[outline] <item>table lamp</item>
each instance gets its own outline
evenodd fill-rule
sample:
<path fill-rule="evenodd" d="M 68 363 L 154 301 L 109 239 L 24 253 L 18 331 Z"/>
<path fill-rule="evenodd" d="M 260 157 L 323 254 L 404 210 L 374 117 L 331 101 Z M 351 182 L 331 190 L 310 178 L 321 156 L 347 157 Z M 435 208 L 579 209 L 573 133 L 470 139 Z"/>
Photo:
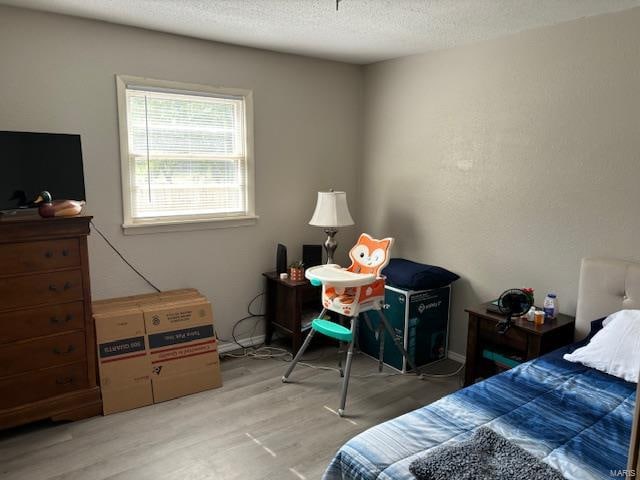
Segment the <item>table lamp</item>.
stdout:
<path fill-rule="evenodd" d="M 324 246 L 327 253 L 327 264 L 334 263 L 333 255 L 337 246 L 337 243 L 334 238 L 337 232 L 337 228 L 347 226 L 353 225 L 354 223 L 349 211 L 345 192 L 338 192 L 331 190 L 328 192 L 318 192 L 317 203 L 312 217 L 308 224 L 315 226 L 323 227 L 327 237 Z"/>

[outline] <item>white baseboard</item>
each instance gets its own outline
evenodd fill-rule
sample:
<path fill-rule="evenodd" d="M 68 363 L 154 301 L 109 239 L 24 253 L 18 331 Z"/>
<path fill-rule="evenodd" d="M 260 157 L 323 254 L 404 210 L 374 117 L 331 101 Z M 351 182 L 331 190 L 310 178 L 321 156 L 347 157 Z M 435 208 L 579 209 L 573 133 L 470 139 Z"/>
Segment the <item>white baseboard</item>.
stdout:
<path fill-rule="evenodd" d="M 446 353 L 448 358 L 460 363 L 464 363 L 466 362 L 466 358 L 465 356 L 450 350 Z"/>
<path fill-rule="evenodd" d="M 261 335 L 240 339 L 238 339 L 239 343 L 245 346 L 249 347 L 257 345 L 264 343 L 265 337 L 264 333 Z M 234 342 L 224 342 L 220 341 L 218 348 L 218 353 L 221 354 L 228 353 L 236 350 L 240 350 L 242 348 Z"/>

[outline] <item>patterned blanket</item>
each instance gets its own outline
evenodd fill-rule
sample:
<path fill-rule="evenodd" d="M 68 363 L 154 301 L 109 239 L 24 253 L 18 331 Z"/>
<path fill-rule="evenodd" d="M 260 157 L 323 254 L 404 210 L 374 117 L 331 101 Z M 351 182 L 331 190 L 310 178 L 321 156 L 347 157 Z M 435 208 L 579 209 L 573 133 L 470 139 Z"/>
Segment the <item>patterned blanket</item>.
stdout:
<path fill-rule="evenodd" d="M 562 360 L 562 355 L 576 347 L 565 347 L 445 397 L 434 403 L 374 427 L 358 435 L 341 447 L 325 472 L 324 480 L 414 480 L 409 468 L 410 463 L 438 445 L 455 443 L 468 439 L 478 427 L 487 426 L 562 473 L 569 480 L 620 478 L 616 471 L 626 468 L 634 405 L 636 385 L 583 366 Z"/>

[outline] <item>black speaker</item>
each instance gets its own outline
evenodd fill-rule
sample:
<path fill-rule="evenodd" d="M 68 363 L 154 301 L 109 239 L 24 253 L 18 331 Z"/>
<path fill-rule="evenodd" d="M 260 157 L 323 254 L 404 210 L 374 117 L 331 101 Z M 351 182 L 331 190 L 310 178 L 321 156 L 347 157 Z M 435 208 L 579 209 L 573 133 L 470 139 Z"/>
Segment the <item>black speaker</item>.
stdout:
<path fill-rule="evenodd" d="M 287 273 L 287 247 L 281 244 L 277 244 L 276 267 L 276 271 L 278 275 L 282 273 Z"/>
<path fill-rule="evenodd" d="M 323 264 L 322 257 L 322 253 L 323 247 L 320 245 L 303 245 L 303 252 L 302 254 L 304 267 L 307 268 Z"/>

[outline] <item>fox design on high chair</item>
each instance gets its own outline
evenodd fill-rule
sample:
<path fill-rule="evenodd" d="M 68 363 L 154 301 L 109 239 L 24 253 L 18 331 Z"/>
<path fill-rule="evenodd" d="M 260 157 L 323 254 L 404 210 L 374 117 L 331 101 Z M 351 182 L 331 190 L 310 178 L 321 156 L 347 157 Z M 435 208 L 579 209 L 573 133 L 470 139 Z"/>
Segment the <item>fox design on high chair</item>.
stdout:
<path fill-rule="evenodd" d="M 361 287 L 343 288 L 325 287 L 323 293 L 323 307 L 336 311 L 342 311 L 343 315 L 351 316 L 356 314 L 361 304 L 383 299 L 385 282 L 381 277 L 372 283 Z M 359 238 L 357 243 L 349 252 L 352 263 L 346 270 L 356 273 L 374 274 L 379 277 L 383 268 L 389 263 L 389 251 L 393 243 L 393 238 L 387 238 L 380 240 L 375 239 L 363 232 Z"/>

